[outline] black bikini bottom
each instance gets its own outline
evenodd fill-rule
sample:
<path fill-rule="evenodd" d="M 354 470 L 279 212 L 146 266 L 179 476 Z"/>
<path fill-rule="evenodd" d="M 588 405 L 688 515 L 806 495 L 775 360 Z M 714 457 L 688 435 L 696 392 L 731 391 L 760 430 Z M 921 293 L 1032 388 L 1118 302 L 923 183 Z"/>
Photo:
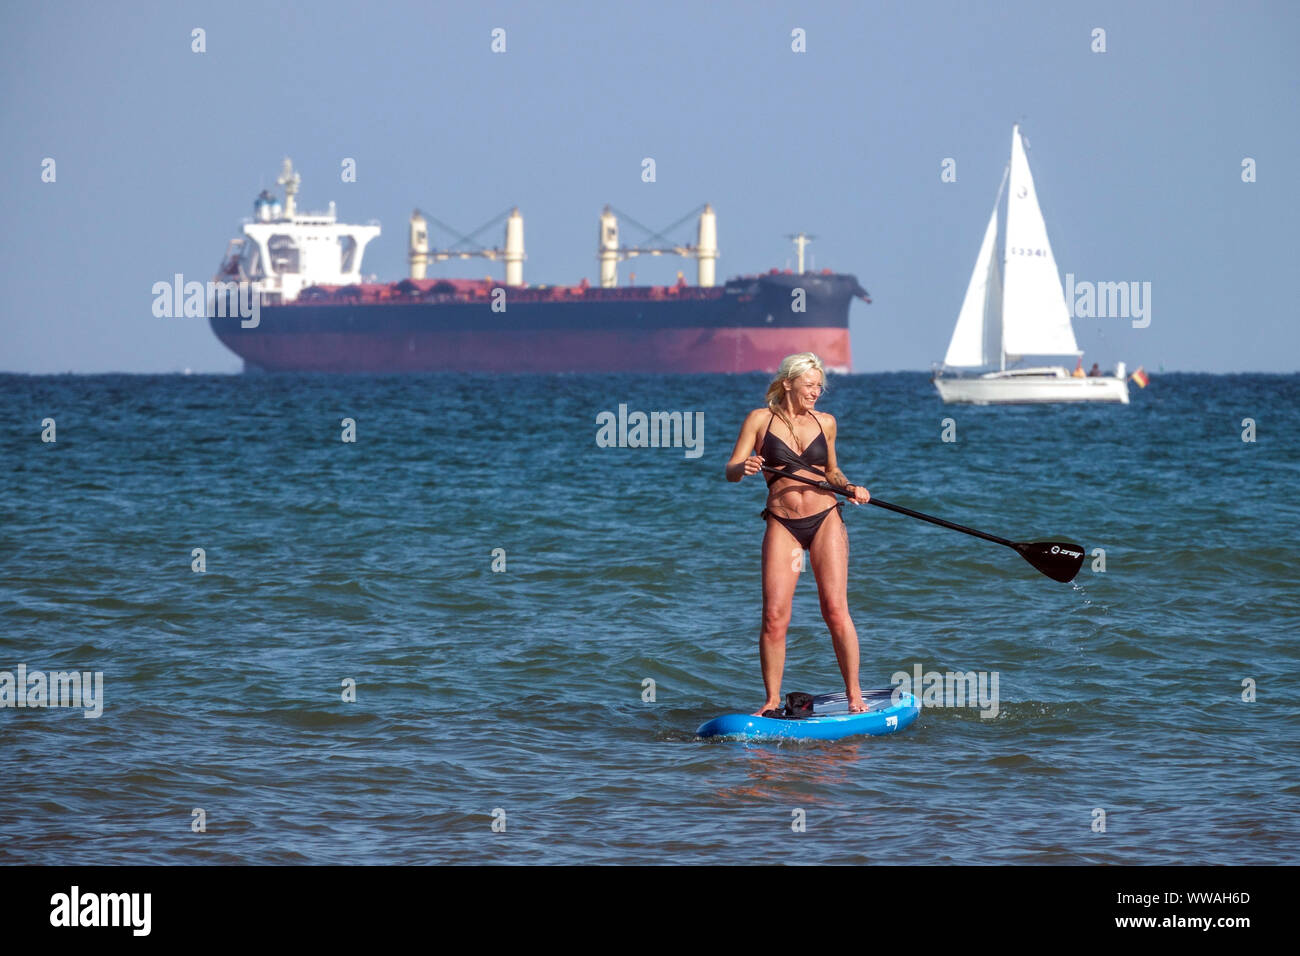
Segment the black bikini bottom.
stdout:
<path fill-rule="evenodd" d="M 765 519 L 771 517 L 784 526 L 795 538 L 802 549 L 809 550 L 819 528 L 831 510 L 840 509 L 842 518 L 842 509 L 845 502 L 839 502 L 832 507 L 813 515 L 799 518 L 785 518 L 777 515 L 766 509 L 761 513 L 761 517 Z"/>

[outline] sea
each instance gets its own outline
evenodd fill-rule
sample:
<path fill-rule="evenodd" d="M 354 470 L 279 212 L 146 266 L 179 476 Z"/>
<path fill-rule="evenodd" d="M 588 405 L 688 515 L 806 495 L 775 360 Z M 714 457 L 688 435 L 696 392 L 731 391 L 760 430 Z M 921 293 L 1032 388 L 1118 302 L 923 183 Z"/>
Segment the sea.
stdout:
<path fill-rule="evenodd" d="M 694 731 L 716 714 L 754 711 L 764 700 L 758 658 L 763 480 L 726 481 L 723 473 L 745 414 L 763 403 L 766 376 L 0 375 L 0 862 L 34 864 L 1294 864 L 1300 861 L 1300 586 L 1300 375 L 1158 374 L 1124 406 L 944 406 L 924 373 L 833 375 L 818 407 L 838 418 L 837 458 L 848 477 L 884 500 L 1017 541 L 1077 541 L 1087 557 L 1073 584 L 1050 581 L 1010 549 L 870 506 L 845 508 L 851 548 L 847 595 L 861 644 L 863 687 L 916 685 L 924 710 L 900 733 L 827 743 L 700 740 Z M 796 587 L 783 690 L 822 694 L 844 689 L 810 571 Z M 681 413 L 657 447 L 640 443 L 636 414 Z M 988 696 L 963 699 L 959 687 L 973 673 Z"/>

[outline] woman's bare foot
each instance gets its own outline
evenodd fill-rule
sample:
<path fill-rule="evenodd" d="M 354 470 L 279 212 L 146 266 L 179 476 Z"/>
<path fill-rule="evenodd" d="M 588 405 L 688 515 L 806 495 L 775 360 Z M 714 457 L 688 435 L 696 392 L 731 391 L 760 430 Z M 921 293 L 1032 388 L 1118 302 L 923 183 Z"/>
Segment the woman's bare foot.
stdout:
<path fill-rule="evenodd" d="M 769 699 L 759 710 L 751 716 L 764 716 L 765 711 L 774 709 L 779 711 L 783 705 L 778 701 L 773 701 Z"/>
<path fill-rule="evenodd" d="M 848 693 L 849 701 L 849 713 L 861 713 L 867 711 L 867 706 L 860 691 Z"/>

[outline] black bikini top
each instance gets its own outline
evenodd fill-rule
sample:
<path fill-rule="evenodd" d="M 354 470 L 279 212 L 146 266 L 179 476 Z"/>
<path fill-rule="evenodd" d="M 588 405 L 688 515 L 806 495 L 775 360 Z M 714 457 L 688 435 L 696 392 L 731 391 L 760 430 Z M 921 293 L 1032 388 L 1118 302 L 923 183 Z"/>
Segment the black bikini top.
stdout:
<path fill-rule="evenodd" d="M 769 420 L 769 424 L 760 453 L 770 467 L 790 469 L 801 468 L 824 474 L 822 470 L 813 466 L 828 464 L 828 449 L 824 431 L 805 448 L 803 455 L 799 455 L 770 430 L 774 417 L 774 412 Z M 764 474 L 769 486 L 779 477 L 768 472 Z M 821 426 L 818 419 L 819 431 Z"/>

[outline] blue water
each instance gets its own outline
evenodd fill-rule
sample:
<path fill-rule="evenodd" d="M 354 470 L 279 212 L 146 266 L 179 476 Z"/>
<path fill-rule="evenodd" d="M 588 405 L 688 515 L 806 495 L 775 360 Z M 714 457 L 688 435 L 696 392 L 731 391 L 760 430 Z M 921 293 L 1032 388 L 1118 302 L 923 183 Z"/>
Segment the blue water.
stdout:
<path fill-rule="evenodd" d="M 845 510 L 852 543 L 849 596 L 862 644 L 864 686 L 887 686 L 894 671 L 976 671 L 999 675 L 999 714 L 932 705 L 902 734 L 827 744 L 697 742 L 692 731 L 708 717 L 761 703 L 757 653 L 762 481 L 727 484 L 721 474 L 744 412 L 761 404 L 763 376 L 0 377 L 0 671 L 103 671 L 102 717 L 69 708 L 0 708 L 0 861 L 34 863 L 435 863 L 439 862 L 1300 863 L 1300 706 L 1296 701 L 1300 607 L 1293 553 L 1300 531 L 1300 376 L 1162 375 L 1124 407 L 944 407 L 922 374 L 835 377 L 820 406 L 838 416 L 840 465 L 879 497 L 1018 540 L 1077 539 L 1091 555 L 1073 586 L 1049 581 L 1010 550 L 870 507 Z M 796 590 L 784 689 L 823 693 L 843 689 L 809 573 Z M 704 412 L 703 455 L 676 448 L 597 448 L 597 414 L 628 409 Z M 342 418 L 356 420 L 356 442 L 342 442 Z M 1242 442 L 1243 418 L 1256 420 L 1256 442 Z M 40 441 L 44 418 L 55 419 L 55 443 Z M 943 418 L 954 419 L 957 442 L 942 442 Z M 206 571 L 192 571 L 192 549 L 205 549 Z"/>

